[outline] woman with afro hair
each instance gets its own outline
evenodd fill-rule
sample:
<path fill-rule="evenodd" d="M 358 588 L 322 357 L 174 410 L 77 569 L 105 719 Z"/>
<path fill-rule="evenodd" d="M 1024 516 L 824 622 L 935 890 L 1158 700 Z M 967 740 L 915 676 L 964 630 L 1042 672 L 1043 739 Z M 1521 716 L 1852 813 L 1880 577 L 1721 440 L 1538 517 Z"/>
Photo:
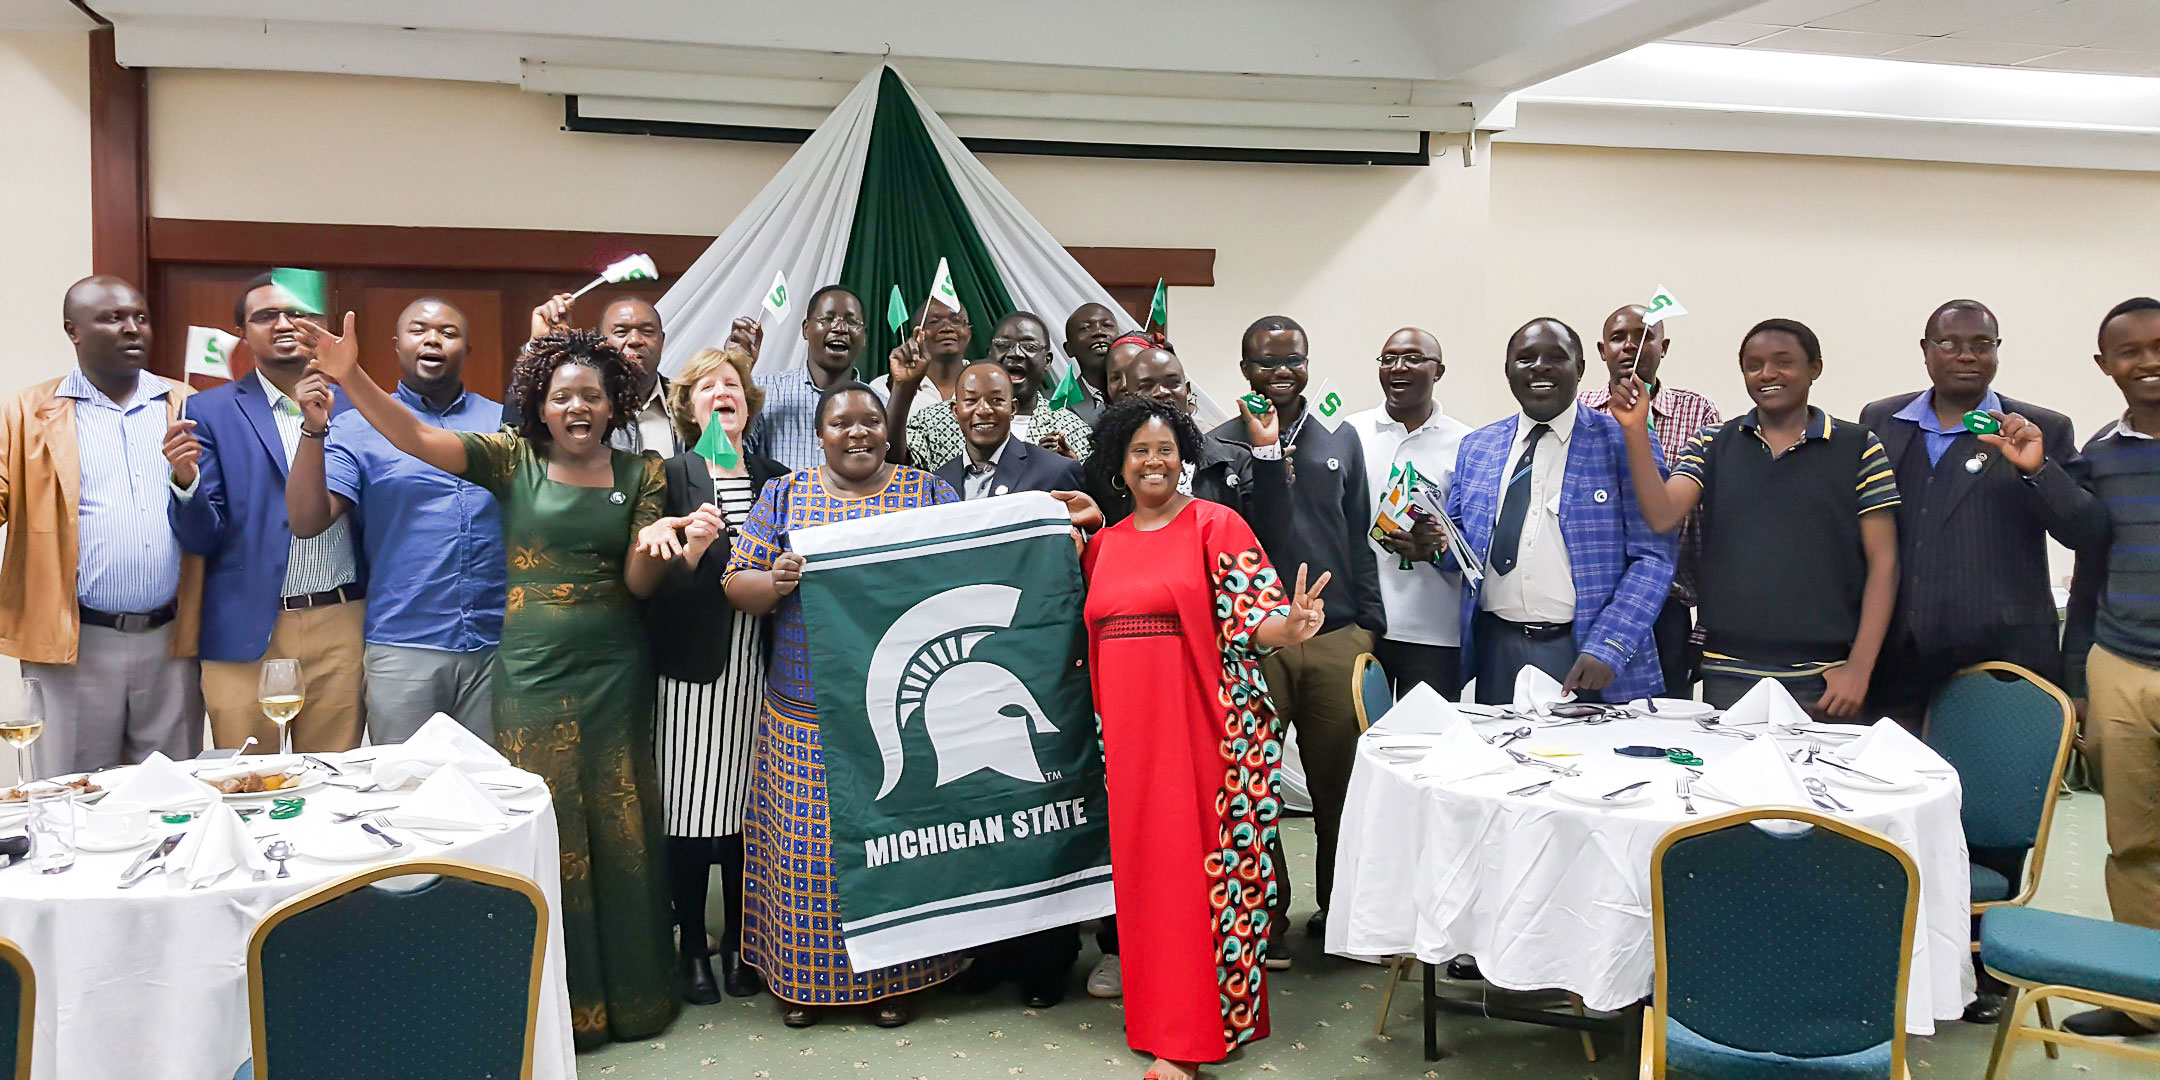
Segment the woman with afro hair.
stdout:
<path fill-rule="evenodd" d="M 398 449 L 490 491 L 499 503 L 508 564 L 505 623 L 494 665 L 495 744 L 515 766 L 544 777 L 552 794 L 561 843 L 561 910 L 573 1031 L 578 1048 L 657 1035 L 676 1016 L 670 912 L 663 861 L 663 819 L 652 741 L 652 667 L 639 607 L 664 579 L 667 564 L 636 549 L 639 532 L 661 516 L 665 482 L 661 458 L 610 449 L 606 437 L 635 417 L 634 372 L 618 350 L 590 331 L 558 331 L 534 339 L 516 364 L 506 410 L 517 430 L 486 435 L 425 425 L 359 370 L 353 316 L 347 313 L 342 338 L 310 322 L 302 327 L 316 351 L 315 369 L 342 387 L 356 409 Z"/>

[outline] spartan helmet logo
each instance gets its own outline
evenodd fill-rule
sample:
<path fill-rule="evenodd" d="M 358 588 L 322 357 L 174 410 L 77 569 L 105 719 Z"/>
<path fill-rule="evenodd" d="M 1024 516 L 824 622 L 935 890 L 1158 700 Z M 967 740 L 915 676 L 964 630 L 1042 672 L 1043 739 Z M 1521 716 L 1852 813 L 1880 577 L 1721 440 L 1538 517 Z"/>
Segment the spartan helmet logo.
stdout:
<path fill-rule="evenodd" d="M 950 589 L 921 601 L 896 620 L 882 637 L 869 667 L 866 689 L 867 714 L 885 766 L 878 799 L 895 789 L 904 765 L 901 730 L 919 717 L 938 757 L 938 787 L 987 769 L 1027 782 L 1046 782 L 1034 752 L 1031 734 L 1057 731 L 1022 681 L 1001 665 L 969 659 L 976 646 L 996 630 L 1009 628 L 1022 590 L 1002 584 L 977 584 Z"/>

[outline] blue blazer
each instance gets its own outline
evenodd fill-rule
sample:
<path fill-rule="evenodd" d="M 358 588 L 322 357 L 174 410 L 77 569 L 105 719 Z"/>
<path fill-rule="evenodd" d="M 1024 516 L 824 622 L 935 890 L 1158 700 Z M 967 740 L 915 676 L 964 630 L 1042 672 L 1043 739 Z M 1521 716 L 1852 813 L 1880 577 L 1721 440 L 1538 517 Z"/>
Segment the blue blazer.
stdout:
<path fill-rule="evenodd" d="M 996 475 L 993 494 L 1029 491 L 1080 490 L 1083 484 L 1083 468 L 1080 462 L 1008 435 Z M 965 471 L 970 458 L 964 448 L 952 461 L 934 471 L 935 475 L 965 497 Z"/>
<path fill-rule="evenodd" d="M 1673 538 L 1654 533 L 1643 519 L 1632 488 L 1622 430 L 1607 413 L 1580 406 L 1569 445 L 1559 510 L 1560 528 L 1568 552 L 1577 600 L 1573 626 L 1576 649 L 1611 666 L 1616 678 L 1602 694 L 1607 701 L 1630 700 L 1663 692 L 1662 675 L 1651 630 L 1670 590 L 1674 569 Z M 1503 478 L 1520 419 L 1519 414 L 1475 430 L 1462 440 L 1446 507 L 1481 563 L 1486 561 L 1499 510 Z M 1480 603 L 1480 589 L 1465 583 L 1461 611 L 1462 671 L 1476 671 L 1471 623 Z"/>
<path fill-rule="evenodd" d="M 197 486 L 191 498 L 170 497 L 169 520 L 183 550 L 206 559 L 200 658 L 209 661 L 253 661 L 263 658 L 278 612 L 292 539 L 283 492 L 288 468 L 272 409 L 258 376 L 252 373 L 188 399 L 186 413 L 202 446 Z M 360 582 L 367 578 L 358 520 L 351 523 Z M 335 391 L 334 414 L 351 407 L 340 391 Z"/>

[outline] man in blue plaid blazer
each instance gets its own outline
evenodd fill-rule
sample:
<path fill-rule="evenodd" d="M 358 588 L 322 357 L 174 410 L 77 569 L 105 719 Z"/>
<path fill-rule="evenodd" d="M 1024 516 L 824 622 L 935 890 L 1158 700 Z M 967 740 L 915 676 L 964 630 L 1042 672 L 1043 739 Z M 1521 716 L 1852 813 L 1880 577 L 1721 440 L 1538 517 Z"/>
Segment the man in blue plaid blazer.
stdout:
<path fill-rule="evenodd" d="M 1446 507 L 1486 574 L 1481 586 L 1465 587 L 1462 603 L 1462 671 L 1476 678 L 1478 701 L 1495 704 L 1511 702 L 1516 673 L 1524 666 L 1537 666 L 1583 698 L 1622 702 L 1663 692 L 1663 680 L 1651 630 L 1670 588 L 1674 567 L 1673 540 L 1650 529 L 1641 516 L 1630 479 L 1623 434 L 1610 415 L 1576 405 L 1576 391 L 1586 365 L 1577 332 L 1554 318 L 1527 323 L 1510 340 L 1505 371 L 1521 412 L 1464 437 Z"/>

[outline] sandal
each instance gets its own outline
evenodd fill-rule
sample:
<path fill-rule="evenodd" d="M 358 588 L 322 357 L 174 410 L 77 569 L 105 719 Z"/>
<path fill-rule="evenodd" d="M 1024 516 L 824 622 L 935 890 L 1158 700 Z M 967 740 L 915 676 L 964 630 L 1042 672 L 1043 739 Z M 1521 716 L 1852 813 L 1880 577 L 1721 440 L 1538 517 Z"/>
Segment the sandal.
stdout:
<path fill-rule="evenodd" d="M 890 1029 L 902 1027 L 912 1021 L 912 1009 L 905 1000 L 893 999 L 878 1004 L 873 1011 L 872 1018 L 874 1025 L 881 1028 Z"/>
<path fill-rule="evenodd" d="M 782 1003 L 781 1018 L 785 1027 L 799 1029 L 816 1025 L 818 1017 L 808 1006 L 791 1003 Z"/>

